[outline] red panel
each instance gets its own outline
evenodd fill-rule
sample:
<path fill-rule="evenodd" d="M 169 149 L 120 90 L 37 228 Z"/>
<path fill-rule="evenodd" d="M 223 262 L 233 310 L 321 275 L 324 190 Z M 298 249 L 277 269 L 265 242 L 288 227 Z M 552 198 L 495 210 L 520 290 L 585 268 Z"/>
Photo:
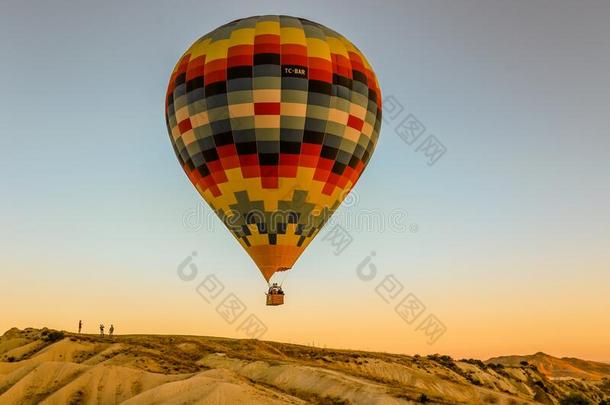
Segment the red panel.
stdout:
<path fill-rule="evenodd" d="M 192 129 L 192 125 L 190 120 L 191 119 L 187 118 L 182 121 L 178 123 L 179 130 L 181 134 L 185 133 L 186 132 L 191 129 Z"/>
<path fill-rule="evenodd" d="M 205 64 L 206 75 L 204 77 L 205 81 L 205 85 L 220 81 L 226 81 L 226 77 L 227 59 L 218 59 Z"/>
<path fill-rule="evenodd" d="M 297 154 L 280 153 L 279 160 L 279 164 L 282 165 L 294 165 L 294 166 L 298 165 L 299 161 L 299 155 Z"/>
<path fill-rule="evenodd" d="M 330 170 L 331 170 L 333 165 L 334 165 L 334 160 L 329 159 L 325 158 L 320 158 L 317 166 L 319 169 Z"/>
<path fill-rule="evenodd" d="M 299 163 L 299 166 L 313 168 L 315 168 L 317 163 L 318 157 L 319 156 L 309 155 L 301 155 Z"/>
<path fill-rule="evenodd" d="M 260 166 L 261 174 L 261 183 L 263 188 L 278 188 L 279 184 L 278 183 L 278 166 Z"/>
<path fill-rule="evenodd" d="M 211 192 L 214 197 L 219 197 L 221 194 L 220 190 L 217 185 L 216 186 L 215 184 L 211 186 L 210 189 Z"/>
<path fill-rule="evenodd" d="M 186 80 L 189 81 L 197 77 L 202 77 L 205 75 L 205 71 L 204 66 L 200 66 L 198 67 L 193 67 L 192 69 L 190 66 L 188 72 L 187 70 Z"/>
<path fill-rule="evenodd" d="M 249 55 L 240 55 L 232 56 L 228 58 L 228 67 L 245 66 L 251 66 L 253 63 L 253 59 L 252 54 L 247 54 Z"/>
<path fill-rule="evenodd" d="M 337 186 L 344 189 L 353 172 L 353 170 L 351 167 L 347 166 L 344 172 L 340 177 L 337 183 Z"/>
<path fill-rule="evenodd" d="M 254 47 L 253 45 L 245 44 L 241 45 L 239 45 L 231 46 L 228 50 L 228 56 L 229 58 L 234 56 L 243 55 L 248 55 L 252 56 L 254 51 L 253 52 Z"/>
<path fill-rule="evenodd" d="M 276 54 L 280 55 L 280 48 L 279 44 L 268 44 L 264 43 L 262 44 L 255 44 L 254 49 L 254 53 L 257 54 L 267 53 Z"/>
<path fill-rule="evenodd" d="M 235 168 L 240 166 L 240 162 L 237 153 L 236 148 L 234 144 L 231 144 L 217 147 L 217 151 L 220 157 L 221 163 L 225 170 Z"/>
<path fill-rule="evenodd" d="M 318 80 L 327 82 L 332 83 L 332 76 L 333 70 L 331 62 L 325 59 L 314 57 L 310 57 L 312 58 L 308 58 L 309 74 L 309 78 L 312 80 Z"/>
<path fill-rule="evenodd" d="M 357 70 L 361 72 L 365 72 L 365 68 L 362 60 L 360 56 L 357 54 L 353 52 L 349 52 L 348 54 L 350 58 L 351 64 L 353 70 Z"/>
<path fill-rule="evenodd" d="M 294 44 L 282 44 L 281 47 L 281 65 L 293 65 L 306 66 L 308 65 L 307 50 L 305 46 Z"/>
<path fill-rule="evenodd" d="M 279 115 L 280 113 L 281 103 L 277 102 L 269 102 L 265 103 L 255 103 L 254 105 L 255 115 Z"/>
<path fill-rule="evenodd" d="M 250 154 L 246 155 L 239 155 L 240 164 L 244 178 L 260 177 L 260 174 L 258 156 L 255 154 Z"/>
<path fill-rule="evenodd" d="M 355 184 L 360 176 L 364 168 L 362 161 L 359 161 L 352 173 L 351 176 L 352 185 L 353 184 Z"/>
<path fill-rule="evenodd" d="M 279 161 L 279 176 L 282 177 L 291 178 L 296 177 L 298 165 L 299 165 L 299 155 L 295 154 L 288 154 L 284 153 L 280 154 Z"/>
<path fill-rule="evenodd" d="M 347 125 L 352 128 L 357 129 L 355 130 L 361 131 L 363 126 L 364 121 L 361 119 L 357 117 L 350 114 L 348 120 Z"/>
<path fill-rule="evenodd" d="M 197 184 L 200 181 L 201 177 L 200 173 L 196 170 L 191 171 L 187 164 L 183 164 L 183 169 L 187 175 L 189 179 L 193 184 Z"/>
<path fill-rule="evenodd" d="M 259 35 L 255 36 L 254 45 L 254 54 L 267 53 L 271 53 L 280 54 L 281 49 L 280 44 L 280 39 L 279 35 L 267 34 L 263 35 Z"/>
<path fill-rule="evenodd" d="M 241 167 L 242 171 L 242 174 L 244 178 L 255 178 L 260 177 L 260 173 L 259 166 L 243 166 Z"/>
<path fill-rule="evenodd" d="M 237 151 L 235 145 L 233 144 L 226 144 L 228 145 L 219 146 L 216 148 L 219 156 L 222 158 L 224 158 L 232 156 L 237 155 Z"/>
<path fill-rule="evenodd" d="M 317 166 L 318 159 L 321 151 L 321 145 L 303 143 L 301 146 L 301 154 L 299 162 L 300 166 L 313 168 Z"/>
<path fill-rule="evenodd" d="M 309 78 L 311 80 L 317 80 L 329 83 L 332 83 L 332 73 L 333 72 L 324 70 L 316 69 L 312 69 L 310 68 L 308 72 Z"/>
<path fill-rule="evenodd" d="M 307 66 L 308 59 L 307 56 L 302 55 L 290 54 L 282 54 L 281 59 L 281 64 L 284 65 L 290 65 Z"/>
<path fill-rule="evenodd" d="M 194 58 L 188 65 L 186 80 L 188 81 L 196 77 L 200 76 L 204 76 L 205 56 L 206 55 Z"/>
<path fill-rule="evenodd" d="M 316 170 L 314 174 L 314 180 L 321 181 L 326 181 L 330 173 L 332 167 L 335 161 L 328 159 L 324 158 L 320 158 L 318 162 Z"/>
<path fill-rule="evenodd" d="M 331 183 L 326 183 L 323 188 L 322 191 L 323 194 L 327 195 L 331 195 L 333 192 L 335 188 L 335 186 Z"/>
<path fill-rule="evenodd" d="M 207 85 L 218 82 L 225 82 L 226 80 L 226 71 L 227 70 L 224 69 L 215 71 L 212 72 L 206 69 L 206 73 L 204 77 L 204 84 Z"/>
<path fill-rule="evenodd" d="M 295 178 L 297 174 L 297 172 L 298 166 L 294 165 L 280 165 L 279 168 L 279 177 L 288 178 Z"/>
<path fill-rule="evenodd" d="M 325 170 L 318 168 L 315 171 L 313 179 L 317 181 L 324 182 L 326 181 L 330 172 L 329 170 Z"/>
<path fill-rule="evenodd" d="M 221 160 L 217 160 L 212 162 L 208 162 L 207 165 L 215 182 L 215 183 L 220 184 L 225 182 L 228 180 L 225 173 L 224 174 L 224 169 L 220 161 Z"/>
<path fill-rule="evenodd" d="M 259 45 L 266 44 L 276 45 L 279 46 L 280 44 L 280 36 L 277 34 L 263 34 L 259 35 L 255 35 L 254 41 L 255 47 Z"/>
<path fill-rule="evenodd" d="M 307 49 L 304 45 L 294 44 L 282 44 L 281 46 L 282 54 L 287 54 L 302 55 L 306 56 L 307 54 Z"/>
<path fill-rule="evenodd" d="M 211 175 L 207 175 L 209 176 L 202 177 L 199 181 L 198 183 L 204 192 L 205 191 L 213 184 L 213 179 Z"/>
<path fill-rule="evenodd" d="M 322 146 L 318 144 L 314 144 L 304 143 L 301 146 L 301 152 L 302 154 L 319 156 Z"/>
<path fill-rule="evenodd" d="M 335 185 L 337 185 L 338 182 L 340 177 L 338 174 L 331 172 L 327 180 L 328 183 Z"/>

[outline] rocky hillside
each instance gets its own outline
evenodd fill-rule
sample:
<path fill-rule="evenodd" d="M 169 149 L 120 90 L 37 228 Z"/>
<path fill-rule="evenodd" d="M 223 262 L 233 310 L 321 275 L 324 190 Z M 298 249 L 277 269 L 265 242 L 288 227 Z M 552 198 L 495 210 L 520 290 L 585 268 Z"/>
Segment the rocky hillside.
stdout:
<path fill-rule="evenodd" d="M 486 363 L 493 363 L 502 364 L 506 366 L 519 366 L 523 361 L 536 366 L 542 373 L 551 378 L 578 378 L 594 380 L 601 380 L 604 378 L 610 378 L 610 364 L 584 360 L 573 358 L 557 358 L 541 352 L 532 355 L 518 356 L 503 356 L 490 359 Z"/>
<path fill-rule="evenodd" d="M 410 356 L 381 353 L 335 350 L 255 340 L 238 340 L 212 337 L 137 335 L 106 337 L 73 334 L 45 329 L 11 329 L 0 338 L 0 404 L 151 404 L 158 403 L 241 404 L 406 404 L 421 403 L 444 404 L 527 404 L 536 403 L 557 404 L 561 398 L 575 391 L 597 403 L 609 394 L 607 381 L 592 381 L 580 379 L 551 380 L 532 365 L 512 365 L 487 364 L 477 360 L 456 361 L 447 356 Z"/>

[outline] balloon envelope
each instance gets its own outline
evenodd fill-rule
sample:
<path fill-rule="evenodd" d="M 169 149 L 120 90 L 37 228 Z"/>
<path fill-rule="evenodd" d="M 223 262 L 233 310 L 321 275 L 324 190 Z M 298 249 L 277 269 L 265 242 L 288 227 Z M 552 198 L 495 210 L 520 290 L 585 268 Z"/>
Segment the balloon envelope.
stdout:
<path fill-rule="evenodd" d="M 305 19 L 286 16 L 257 16 L 234 21 L 220 27 L 196 41 L 179 60 L 170 78 L 165 105 L 166 122 L 172 144 L 179 161 L 192 183 L 253 259 L 267 281 L 275 272 L 291 268 L 298 258 L 356 183 L 374 151 L 381 124 L 381 93 L 375 74 L 363 54 L 346 38 L 324 26 Z"/>

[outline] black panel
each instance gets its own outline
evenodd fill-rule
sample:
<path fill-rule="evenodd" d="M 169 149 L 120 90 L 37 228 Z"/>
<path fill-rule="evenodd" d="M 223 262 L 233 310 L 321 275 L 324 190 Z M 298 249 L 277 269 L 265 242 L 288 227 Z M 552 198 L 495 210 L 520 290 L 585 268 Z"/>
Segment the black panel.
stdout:
<path fill-rule="evenodd" d="M 329 95 L 333 94 L 332 93 L 332 84 L 327 82 L 315 80 L 309 80 L 308 89 L 309 92 L 314 92 Z"/>
<path fill-rule="evenodd" d="M 197 168 L 197 170 L 200 174 L 202 177 L 206 177 L 206 176 L 210 175 L 210 172 L 207 166 L 207 165 L 204 164 Z"/>
<path fill-rule="evenodd" d="M 199 77 L 192 78 L 194 79 L 188 81 L 186 86 L 187 92 L 204 87 L 204 80 L 203 76 L 199 76 Z"/>
<path fill-rule="evenodd" d="M 232 67 L 227 70 L 227 79 L 247 78 L 251 78 L 252 76 L 252 66 L 239 66 L 235 67 Z"/>
<path fill-rule="evenodd" d="M 352 85 L 352 81 L 351 79 L 341 75 L 335 74 L 333 74 L 333 84 L 338 85 L 344 86 L 345 87 L 351 89 Z"/>
<path fill-rule="evenodd" d="M 305 130 L 304 133 L 303 138 L 303 142 L 306 143 L 315 144 L 319 144 L 321 145 L 323 143 L 324 133 L 313 131 Z"/>
<path fill-rule="evenodd" d="M 295 154 L 299 154 L 300 152 L 300 148 L 301 144 L 298 142 L 296 142 L 280 141 L 280 152 L 282 153 Z"/>
<path fill-rule="evenodd" d="M 367 76 L 363 73 L 357 70 L 353 70 L 352 73 L 353 79 L 365 84 L 369 83 L 368 82 Z"/>
<path fill-rule="evenodd" d="M 233 144 L 233 137 L 232 132 L 228 131 L 230 132 L 225 132 L 218 134 L 214 134 L 214 139 L 216 146 L 222 146 L 230 144 Z"/>
<path fill-rule="evenodd" d="M 345 164 L 339 162 L 335 162 L 332 169 L 332 172 L 340 175 L 343 174 L 344 170 L 345 170 L 346 166 Z"/>
<path fill-rule="evenodd" d="M 338 152 L 338 149 L 334 148 L 324 145 L 322 148 L 320 156 L 324 158 L 334 160 Z"/>
<path fill-rule="evenodd" d="M 215 161 L 219 159 L 219 156 L 216 150 L 217 149 L 210 149 L 202 151 L 202 152 L 204 159 L 207 162 L 211 162 Z"/>
<path fill-rule="evenodd" d="M 262 153 L 260 154 L 259 155 L 259 163 L 261 166 L 266 165 L 278 165 L 279 161 L 279 154 L 275 153 Z"/>
<path fill-rule="evenodd" d="M 185 83 L 186 79 L 186 73 L 182 73 L 178 75 L 175 80 L 175 86 L 178 86 Z"/>
<path fill-rule="evenodd" d="M 259 54 L 255 54 L 253 58 L 253 64 L 256 65 L 272 64 L 273 65 L 280 65 L 280 54 L 272 53 L 263 53 Z"/>
<path fill-rule="evenodd" d="M 255 154 L 257 151 L 257 147 L 256 142 L 244 142 L 240 143 L 236 143 L 236 147 L 238 154 L 242 155 L 249 154 Z"/>
<path fill-rule="evenodd" d="M 205 86 L 205 93 L 206 97 L 211 97 L 215 95 L 221 94 L 225 94 L 226 92 L 226 81 L 219 81 Z"/>

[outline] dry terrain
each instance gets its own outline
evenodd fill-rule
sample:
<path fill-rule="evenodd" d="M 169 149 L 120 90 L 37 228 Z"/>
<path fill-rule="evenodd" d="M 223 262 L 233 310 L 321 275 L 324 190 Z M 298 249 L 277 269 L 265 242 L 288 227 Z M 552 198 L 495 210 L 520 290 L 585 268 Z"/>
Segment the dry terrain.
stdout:
<path fill-rule="evenodd" d="M 492 358 L 487 361 L 489 363 L 498 363 L 507 366 L 517 366 L 524 362 L 535 365 L 540 371 L 551 378 L 579 378 L 591 380 L 601 380 L 610 376 L 610 364 L 583 360 L 575 358 L 557 358 L 541 352 L 532 355 L 518 356 L 504 356 Z"/>
<path fill-rule="evenodd" d="M 572 359 L 560 359 L 586 374 L 553 376 L 556 367 L 538 366 L 534 359 L 501 358 L 484 362 L 477 360 L 454 360 L 447 356 L 435 355 L 426 357 L 328 349 L 264 341 L 192 336 L 128 335 L 109 338 L 90 335 L 79 335 L 46 329 L 14 329 L 6 332 L 0 339 L 0 404 L 161 404 L 373 404 L 377 405 L 425 403 L 438 404 L 557 404 L 561 398 L 571 393 L 580 393 L 597 404 L 610 393 L 607 365 Z"/>

